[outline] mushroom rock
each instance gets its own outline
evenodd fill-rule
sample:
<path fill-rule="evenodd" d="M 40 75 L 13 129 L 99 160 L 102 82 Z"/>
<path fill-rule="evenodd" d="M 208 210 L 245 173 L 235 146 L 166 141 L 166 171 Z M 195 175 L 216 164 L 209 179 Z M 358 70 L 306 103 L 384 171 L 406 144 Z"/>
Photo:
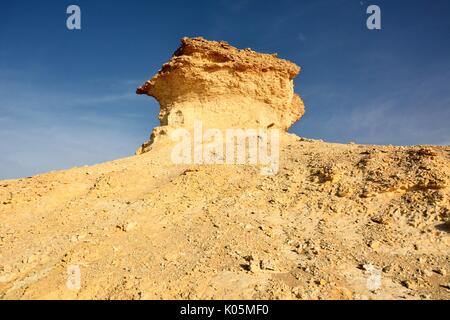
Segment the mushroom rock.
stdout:
<path fill-rule="evenodd" d="M 150 80 L 137 89 L 137 94 L 145 94 L 153 97 L 161 104 L 159 117 L 161 126 L 154 129 L 151 138 L 137 150 L 137 155 L 149 151 L 152 144 L 163 136 L 167 136 L 174 128 L 193 128 L 195 120 L 201 121 L 204 128 L 226 129 L 231 128 L 276 128 L 285 131 L 304 115 L 304 104 L 300 97 L 294 93 L 294 78 L 300 73 L 300 67 L 291 62 L 278 58 L 276 54 L 262 54 L 249 49 L 240 50 L 222 41 L 209 41 L 202 38 L 183 38 L 180 46 L 175 52 L 169 62 L 163 65 L 160 71 Z"/>

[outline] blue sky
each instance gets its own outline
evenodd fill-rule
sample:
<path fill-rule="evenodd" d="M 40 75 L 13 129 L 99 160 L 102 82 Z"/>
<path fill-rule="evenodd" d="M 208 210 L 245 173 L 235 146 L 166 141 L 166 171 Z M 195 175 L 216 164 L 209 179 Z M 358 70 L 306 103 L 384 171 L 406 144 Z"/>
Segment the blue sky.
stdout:
<path fill-rule="evenodd" d="M 163 63 L 167 61 L 183 36 L 202 36 L 211 40 L 224 40 L 238 47 L 269 53 L 277 52 L 280 57 L 293 61 L 302 67 L 302 72 L 295 82 L 297 91 L 304 99 L 307 113 L 290 131 L 303 136 L 335 142 L 406 145 L 417 144 L 450 145 L 450 0 L 387 1 L 331 0 L 260 1 L 256 0 L 182 1 L 137 1 L 76 0 L 72 1 L 20 1 L 2 2 L 0 12 L 0 179 L 23 177 L 48 171 L 98 163 L 131 155 L 157 124 L 158 105 L 152 98 L 134 95 L 135 88 L 154 75 Z M 82 31 L 69 31 L 66 27 L 66 8 L 71 4 L 80 5 L 82 13 Z M 382 30 L 371 31 L 366 28 L 366 7 L 371 4 L 380 5 L 382 15 Z"/>

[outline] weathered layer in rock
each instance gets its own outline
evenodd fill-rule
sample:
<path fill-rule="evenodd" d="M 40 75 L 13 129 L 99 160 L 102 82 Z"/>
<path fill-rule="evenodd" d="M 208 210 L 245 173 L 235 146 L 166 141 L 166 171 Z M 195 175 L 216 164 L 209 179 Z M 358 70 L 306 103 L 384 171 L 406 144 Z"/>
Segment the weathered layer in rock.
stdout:
<path fill-rule="evenodd" d="M 161 106 L 160 119 L 162 128 L 158 128 L 153 132 L 151 141 L 141 148 L 138 153 L 144 152 L 157 136 L 159 132 L 166 132 L 178 127 L 192 128 L 195 120 L 201 120 L 204 127 L 224 129 L 225 128 L 261 128 L 272 127 L 286 130 L 304 114 L 304 105 L 300 97 L 294 93 L 293 79 L 299 74 L 300 68 L 292 62 L 277 58 L 277 54 L 261 54 L 248 49 L 239 50 L 225 42 L 208 41 L 202 38 L 182 38 L 181 44 L 172 57 L 153 78 L 137 89 L 137 94 L 146 94 L 157 99 Z"/>

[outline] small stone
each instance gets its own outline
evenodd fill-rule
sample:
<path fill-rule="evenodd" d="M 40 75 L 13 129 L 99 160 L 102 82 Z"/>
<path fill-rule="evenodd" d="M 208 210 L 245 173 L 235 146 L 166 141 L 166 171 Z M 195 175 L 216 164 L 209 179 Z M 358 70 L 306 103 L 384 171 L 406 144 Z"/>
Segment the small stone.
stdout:
<path fill-rule="evenodd" d="M 137 223 L 135 222 L 128 222 L 130 223 L 126 223 L 122 225 L 116 226 L 120 229 L 125 232 L 129 232 L 134 229 L 137 225 Z"/>
<path fill-rule="evenodd" d="M 372 217 L 371 216 L 371 221 L 376 223 L 384 225 L 388 225 L 392 222 L 392 218 L 386 215 L 377 215 Z"/>
<path fill-rule="evenodd" d="M 443 276 L 446 276 L 447 274 L 446 270 L 442 268 L 441 268 L 434 270 L 435 272 Z"/>
<path fill-rule="evenodd" d="M 377 195 L 377 193 L 366 188 L 364 188 L 361 193 L 360 196 L 360 197 L 365 198 L 369 198 L 376 197 Z"/>
<path fill-rule="evenodd" d="M 318 279 L 320 280 L 316 280 L 315 283 L 320 286 L 322 286 L 326 285 L 327 281 L 323 279 Z"/>
<path fill-rule="evenodd" d="M 389 265 L 384 267 L 383 266 L 382 272 L 387 273 L 391 271 L 392 267 Z"/>
<path fill-rule="evenodd" d="M 261 230 L 264 232 L 266 236 L 271 237 L 273 236 L 273 232 L 272 232 L 271 228 L 263 225 L 260 225 L 259 228 Z"/>
<path fill-rule="evenodd" d="M 372 273 L 378 271 L 376 270 L 380 270 L 377 267 L 370 263 L 366 263 L 368 264 L 362 264 L 364 265 L 360 266 L 361 269 L 369 273 Z"/>
<path fill-rule="evenodd" d="M 375 250 L 379 249 L 381 245 L 382 244 L 378 241 L 377 240 L 373 241 L 369 244 L 370 248 L 371 248 Z"/>
<path fill-rule="evenodd" d="M 297 299 L 303 299 L 303 295 L 302 288 L 300 287 L 293 287 L 291 291 Z"/>
<path fill-rule="evenodd" d="M 415 284 L 411 281 L 409 280 L 405 280 L 407 281 L 402 281 L 402 285 L 407 288 L 413 290 L 417 288 L 416 284 Z"/>
<path fill-rule="evenodd" d="M 274 262 L 269 260 L 262 260 L 260 264 L 261 269 L 264 270 L 276 271 L 277 269 L 277 268 Z"/>
<path fill-rule="evenodd" d="M 164 254 L 163 258 L 165 261 L 172 262 L 177 260 L 177 254 L 175 253 L 169 253 L 165 255 Z M 206 262 L 206 259 L 203 258 L 199 261 L 202 263 Z"/>
<path fill-rule="evenodd" d="M 341 288 L 340 291 L 341 293 L 344 298 L 344 299 L 351 300 L 353 299 L 353 295 L 352 291 L 348 290 L 350 289 L 345 288 Z"/>
<path fill-rule="evenodd" d="M 350 189 L 346 186 L 340 185 L 337 190 L 336 195 L 339 197 L 345 197 L 349 195 L 350 193 Z"/>
<path fill-rule="evenodd" d="M 248 261 L 248 270 L 253 273 L 259 272 L 261 270 L 260 267 L 260 260 L 255 257 L 256 256 L 251 255 L 244 258 Z"/>

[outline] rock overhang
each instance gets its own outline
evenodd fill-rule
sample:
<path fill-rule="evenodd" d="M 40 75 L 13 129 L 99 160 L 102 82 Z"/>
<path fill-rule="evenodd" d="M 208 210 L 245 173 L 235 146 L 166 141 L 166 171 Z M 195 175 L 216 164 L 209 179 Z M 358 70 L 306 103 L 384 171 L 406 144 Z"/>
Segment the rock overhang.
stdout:
<path fill-rule="evenodd" d="M 137 89 L 137 94 L 145 94 L 153 97 L 159 102 L 161 127 L 155 129 L 153 133 L 170 131 L 174 127 L 192 128 L 195 121 L 201 121 L 204 127 L 224 129 L 229 128 L 277 128 L 285 131 L 304 115 L 304 105 L 302 100 L 294 91 L 294 79 L 300 72 L 300 67 L 289 61 L 278 58 L 277 54 L 258 53 L 250 49 L 238 49 L 223 41 L 209 41 L 202 38 L 182 38 L 180 46 L 175 52 L 169 62 L 163 65 L 156 75 Z M 148 144 L 154 141 L 154 136 Z"/>

